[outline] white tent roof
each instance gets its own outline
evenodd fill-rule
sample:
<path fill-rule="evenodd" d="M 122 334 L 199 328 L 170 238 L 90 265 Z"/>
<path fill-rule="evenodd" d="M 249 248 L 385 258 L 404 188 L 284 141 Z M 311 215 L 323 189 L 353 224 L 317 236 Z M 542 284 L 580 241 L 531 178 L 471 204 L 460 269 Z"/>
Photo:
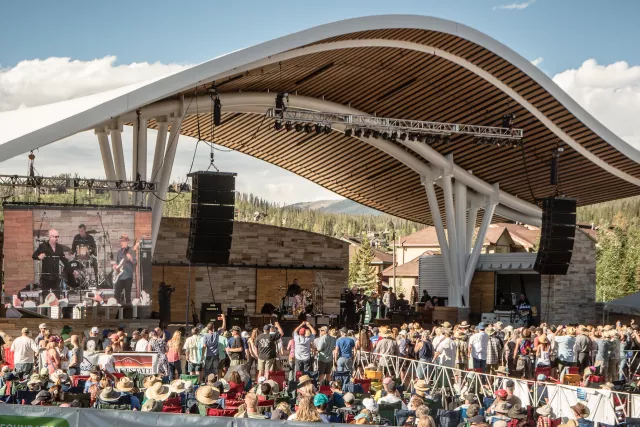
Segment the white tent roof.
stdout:
<path fill-rule="evenodd" d="M 604 307 L 604 311 L 627 314 L 640 315 L 640 292 L 639 292 L 619 299 L 607 302 Z"/>

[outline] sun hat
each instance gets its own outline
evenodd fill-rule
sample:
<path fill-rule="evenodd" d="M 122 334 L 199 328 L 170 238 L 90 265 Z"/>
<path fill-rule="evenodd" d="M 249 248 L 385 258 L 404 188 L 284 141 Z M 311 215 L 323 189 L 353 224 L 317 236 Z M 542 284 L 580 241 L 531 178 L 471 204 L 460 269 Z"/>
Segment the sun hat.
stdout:
<path fill-rule="evenodd" d="M 161 384 L 162 380 L 161 377 L 153 375 L 147 377 L 145 377 L 143 381 L 143 388 L 147 389 L 151 387 L 154 383 L 160 382 Z"/>
<path fill-rule="evenodd" d="M 41 376 L 40 375 L 36 373 L 31 375 L 28 382 L 27 381 L 27 385 L 35 384 L 38 383 L 38 384 L 42 382 Z"/>
<path fill-rule="evenodd" d="M 469 321 L 462 321 L 458 326 L 459 328 L 464 329 L 469 328 L 470 326 L 468 322 Z"/>
<path fill-rule="evenodd" d="M 454 338 L 461 339 L 466 337 L 466 336 L 465 332 L 459 330 L 455 332 L 454 337 Z"/>
<path fill-rule="evenodd" d="M 298 388 L 300 388 L 305 385 L 305 384 L 313 381 L 313 380 L 310 376 L 306 375 L 302 375 L 298 380 Z"/>
<path fill-rule="evenodd" d="M 468 405 L 466 413 L 468 418 L 471 418 L 477 415 L 479 415 L 480 407 L 480 405 L 478 404 L 473 403 Z"/>
<path fill-rule="evenodd" d="M 476 327 L 476 329 L 480 330 L 484 330 L 486 329 L 486 325 L 482 322 L 480 322 Z"/>
<path fill-rule="evenodd" d="M 146 400 L 144 404 L 142 405 L 141 410 L 143 412 L 162 412 L 163 404 L 162 402 L 151 398 Z"/>
<path fill-rule="evenodd" d="M 118 391 L 114 390 L 111 386 L 106 386 L 101 392 L 99 396 L 99 399 L 103 401 L 110 402 L 114 402 L 118 400 L 121 396 L 121 395 Z"/>
<path fill-rule="evenodd" d="M 64 382 L 68 380 L 68 376 L 63 370 L 59 369 L 51 374 L 50 375 L 50 381 L 54 383 L 58 381 Z"/>
<path fill-rule="evenodd" d="M 508 410 L 507 415 L 509 418 L 516 419 L 523 419 L 527 417 L 527 414 L 522 412 L 521 407 L 518 405 L 514 405 Z"/>
<path fill-rule="evenodd" d="M 120 378 L 115 385 L 115 389 L 122 392 L 131 392 L 135 387 L 135 385 L 133 381 L 129 378 L 125 376 L 125 377 Z"/>
<path fill-rule="evenodd" d="M 486 328 L 486 333 L 490 336 L 494 335 L 496 332 L 496 330 L 492 327 L 490 326 Z"/>
<path fill-rule="evenodd" d="M 130 240 L 128 234 L 125 233 L 120 236 L 119 241 L 126 241 L 128 242 Z"/>
<path fill-rule="evenodd" d="M 184 381 L 180 379 L 176 379 L 171 382 L 169 386 L 171 392 L 176 393 L 183 393 L 185 390 L 185 383 Z"/>
<path fill-rule="evenodd" d="M 471 393 L 467 393 L 462 396 L 465 401 L 469 401 L 472 402 L 476 400 L 476 395 Z"/>
<path fill-rule="evenodd" d="M 469 423 L 484 423 L 486 420 L 484 416 L 480 415 L 477 415 L 475 416 L 467 419 L 468 424 Z"/>
<path fill-rule="evenodd" d="M 211 405 L 217 402 L 220 397 L 220 391 L 216 388 L 209 386 L 200 386 L 196 392 L 196 400 L 201 403 L 205 405 Z"/>
<path fill-rule="evenodd" d="M 493 425 L 492 427 L 507 427 L 508 425 L 506 421 L 504 420 L 496 420 Z"/>
<path fill-rule="evenodd" d="M 500 402 L 494 407 L 494 411 L 497 413 L 506 414 L 509 412 L 509 406 L 507 402 Z"/>
<path fill-rule="evenodd" d="M 51 393 L 45 390 L 44 390 L 37 392 L 36 398 L 32 401 L 32 405 L 37 405 L 44 402 L 50 402 L 53 398 Z"/>
<path fill-rule="evenodd" d="M 547 380 L 547 376 L 546 375 L 541 373 L 537 377 L 537 381 L 545 381 Z"/>
<path fill-rule="evenodd" d="M 328 397 L 325 394 L 319 393 L 315 395 L 313 400 L 314 406 L 318 407 L 329 403 Z"/>
<path fill-rule="evenodd" d="M 343 400 L 346 402 L 354 402 L 355 400 L 355 396 L 353 393 L 349 392 L 348 392 L 343 395 Z"/>
<path fill-rule="evenodd" d="M 416 381 L 413 386 L 416 391 L 426 391 L 428 388 L 428 386 L 425 380 L 421 379 L 417 381 Z"/>
<path fill-rule="evenodd" d="M 163 401 L 167 399 L 171 393 L 169 386 L 164 385 L 160 382 L 155 382 L 152 386 L 145 391 L 145 397 L 148 398 L 154 398 L 152 399 Z"/>
<path fill-rule="evenodd" d="M 570 326 L 571 327 L 567 327 L 567 335 L 575 337 L 576 336 L 576 332 L 575 328 Z"/>
<path fill-rule="evenodd" d="M 39 329 L 48 329 L 49 327 L 46 323 L 42 323 L 39 325 Z"/>
<path fill-rule="evenodd" d="M 541 407 L 536 409 L 536 413 L 542 416 L 547 417 L 551 417 L 553 412 L 551 407 L 549 405 L 545 405 Z"/>
<path fill-rule="evenodd" d="M 508 325 L 502 329 L 504 333 L 505 332 L 513 332 L 514 328 L 512 327 L 514 326 Z"/>
<path fill-rule="evenodd" d="M 452 326 L 450 322 L 446 321 L 441 324 L 441 326 L 444 328 L 451 328 L 451 326 Z"/>

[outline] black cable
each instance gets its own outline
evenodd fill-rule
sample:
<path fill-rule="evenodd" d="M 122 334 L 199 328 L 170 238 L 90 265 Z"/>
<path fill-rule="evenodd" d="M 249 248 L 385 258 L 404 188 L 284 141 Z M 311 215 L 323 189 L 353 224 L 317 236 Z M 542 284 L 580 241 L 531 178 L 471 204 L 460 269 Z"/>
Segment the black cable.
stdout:
<path fill-rule="evenodd" d="M 209 266 L 207 263 L 207 270 L 209 281 L 210 288 L 212 296 L 212 299 L 215 304 L 215 297 L 212 285 L 209 268 Z"/>
<path fill-rule="evenodd" d="M 534 194 L 529 176 L 528 170 L 525 153 L 525 145 L 524 141 L 522 141 L 521 148 L 522 158 L 525 171 L 525 174 L 528 186 L 532 200 L 533 203 L 537 203 L 536 198 Z"/>

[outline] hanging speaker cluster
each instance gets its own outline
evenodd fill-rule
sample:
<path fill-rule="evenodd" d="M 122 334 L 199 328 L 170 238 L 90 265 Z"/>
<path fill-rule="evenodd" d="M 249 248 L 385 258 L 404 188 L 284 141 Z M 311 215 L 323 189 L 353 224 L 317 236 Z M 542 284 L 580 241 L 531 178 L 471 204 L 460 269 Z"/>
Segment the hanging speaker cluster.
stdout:
<path fill-rule="evenodd" d="M 232 239 L 235 210 L 235 173 L 211 172 L 196 172 L 188 175 L 192 178 L 192 198 L 190 227 L 187 251 L 187 259 L 192 263 L 199 263 L 225 265 L 229 263 L 229 259 Z"/>
<path fill-rule="evenodd" d="M 536 260 L 533 269 L 541 274 L 554 275 L 566 275 L 571 261 L 574 244 L 576 229 L 576 212 L 577 204 L 575 199 L 552 197 L 543 200 L 543 213 L 540 244 Z"/>

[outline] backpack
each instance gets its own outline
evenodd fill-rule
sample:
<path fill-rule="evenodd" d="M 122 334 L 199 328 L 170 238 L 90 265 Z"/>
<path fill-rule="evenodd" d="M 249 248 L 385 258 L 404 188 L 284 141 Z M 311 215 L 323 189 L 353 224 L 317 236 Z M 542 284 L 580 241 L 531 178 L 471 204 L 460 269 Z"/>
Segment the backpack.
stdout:
<path fill-rule="evenodd" d="M 520 344 L 519 349 L 519 354 L 525 356 L 531 354 L 533 351 L 533 346 L 531 341 L 527 339 L 523 339 Z"/>

